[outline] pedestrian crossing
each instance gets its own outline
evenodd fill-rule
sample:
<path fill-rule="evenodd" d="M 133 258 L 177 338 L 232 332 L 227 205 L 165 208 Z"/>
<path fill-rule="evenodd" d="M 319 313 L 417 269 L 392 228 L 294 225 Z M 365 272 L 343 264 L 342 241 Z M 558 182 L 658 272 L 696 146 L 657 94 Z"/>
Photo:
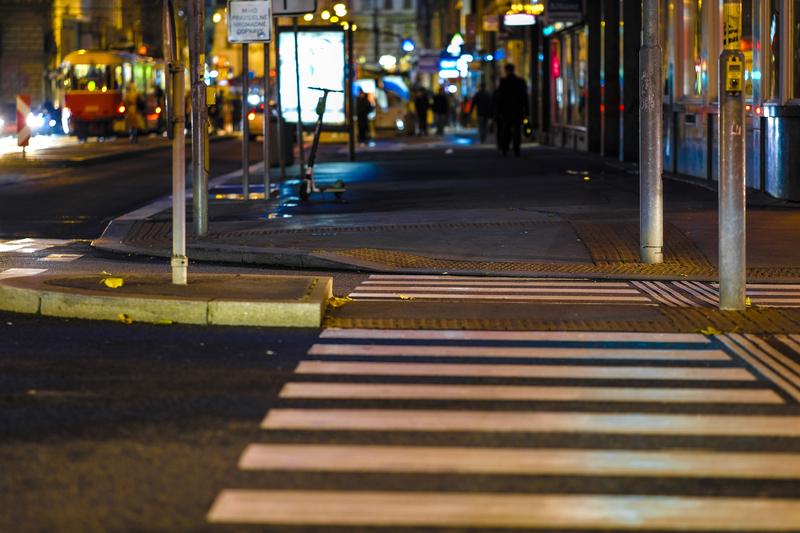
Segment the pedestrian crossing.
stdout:
<path fill-rule="evenodd" d="M 800 336 L 784 335 L 766 339 L 751 335 L 720 335 L 571 332 L 436 331 L 331 329 L 323 331 L 279 393 L 278 403 L 261 420 L 262 437 L 245 448 L 237 464 L 242 483 L 220 490 L 206 517 L 212 523 L 302 527 L 317 530 L 369 527 L 384 531 L 446 528 L 543 530 L 712 531 L 797 531 L 800 523 Z"/>
<path fill-rule="evenodd" d="M 694 281 L 609 281 L 581 279 L 528 278 L 433 275 L 396 275 L 374 274 L 360 284 L 349 296 L 353 300 L 368 301 L 414 300 L 467 301 L 493 301 L 625 305 L 657 305 L 669 307 L 696 307 L 719 308 L 719 287 L 717 283 Z M 800 307 L 800 284 L 753 283 L 746 286 L 750 305 L 757 307 Z"/>
<path fill-rule="evenodd" d="M 21 239 L 10 240 L 4 241 L 0 240 L 0 253 L 7 253 L 12 252 L 16 253 L 33 254 L 50 248 L 67 246 L 75 240 L 53 239 L 23 238 Z"/>

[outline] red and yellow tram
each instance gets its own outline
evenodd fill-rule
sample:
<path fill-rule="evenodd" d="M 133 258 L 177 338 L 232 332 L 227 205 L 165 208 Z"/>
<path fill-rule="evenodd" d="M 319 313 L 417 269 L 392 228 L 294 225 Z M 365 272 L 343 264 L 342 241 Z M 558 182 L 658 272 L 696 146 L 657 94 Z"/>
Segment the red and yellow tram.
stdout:
<path fill-rule="evenodd" d="M 101 51 L 79 50 L 66 56 L 62 65 L 62 120 L 65 133 L 72 134 L 84 139 L 90 136 L 105 137 L 125 132 L 125 92 L 135 88 L 144 104 L 145 131 L 157 131 L 163 128 L 164 86 L 165 81 L 163 63 L 153 58 L 120 51 Z"/>

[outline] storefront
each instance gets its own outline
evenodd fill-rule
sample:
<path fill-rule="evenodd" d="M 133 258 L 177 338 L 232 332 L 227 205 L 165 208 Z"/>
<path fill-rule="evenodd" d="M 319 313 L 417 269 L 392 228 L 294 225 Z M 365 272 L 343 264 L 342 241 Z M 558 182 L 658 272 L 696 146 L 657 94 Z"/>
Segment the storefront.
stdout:
<path fill-rule="evenodd" d="M 603 0 L 588 3 L 583 23 L 557 30 L 545 28 L 546 53 L 540 54 L 549 86 L 550 138 L 552 144 L 634 159 L 638 142 L 638 88 L 634 85 L 637 79 L 640 18 L 640 0 Z M 800 200 L 800 151 L 794 148 L 800 146 L 800 0 L 743 0 L 743 49 L 746 58 L 747 148 L 747 185 L 780 198 Z M 718 59 L 722 44 L 722 0 L 661 0 L 664 91 L 664 171 L 712 180 L 717 179 Z M 599 97 L 593 100 L 592 81 L 599 78 Z M 593 62 L 594 43 L 598 43 L 599 59 Z M 590 11 L 598 10 L 595 19 Z M 593 143 L 594 136 L 602 142 Z"/>

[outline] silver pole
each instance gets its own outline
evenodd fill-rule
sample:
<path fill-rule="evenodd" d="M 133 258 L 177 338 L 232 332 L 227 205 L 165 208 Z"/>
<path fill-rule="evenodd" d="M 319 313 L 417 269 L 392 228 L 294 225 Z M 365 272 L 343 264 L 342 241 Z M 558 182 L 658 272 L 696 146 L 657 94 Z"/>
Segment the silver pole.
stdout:
<path fill-rule="evenodd" d="M 192 103 L 192 165 L 193 187 L 193 218 L 196 235 L 200 238 L 208 234 L 208 176 L 205 163 L 208 131 L 207 124 L 206 87 L 204 81 L 205 59 L 204 30 L 205 6 L 203 0 L 192 0 L 189 5 L 190 11 L 190 63 Z"/>
<path fill-rule="evenodd" d="M 719 127 L 720 137 L 719 160 L 719 264 L 720 310 L 744 310 L 746 301 L 746 225 L 745 164 L 746 152 L 744 139 L 745 129 L 745 111 L 743 91 L 744 56 L 740 49 L 741 21 L 741 0 L 724 0 L 724 49 L 719 58 L 719 94 L 720 108 Z"/>
<path fill-rule="evenodd" d="M 249 127 L 248 112 L 247 108 L 248 104 L 249 82 L 249 48 L 247 42 L 242 45 L 242 135 L 242 159 L 243 169 L 242 182 L 243 198 L 245 201 L 249 200 Z"/>
<path fill-rule="evenodd" d="M 643 43 L 639 56 L 640 80 L 640 155 L 639 159 L 640 175 L 640 254 L 642 263 L 657 264 L 663 262 L 663 189 L 662 184 L 663 162 L 661 131 L 662 133 L 662 79 L 661 64 L 662 52 L 659 40 L 659 0 L 644 0 L 643 15 Z"/>
<path fill-rule="evenodd" d="M 263 59 L 264 75 L 263 79 L 264 99 L 263 130 L 263 154 L 264 174 L 263 172 L 265 202 L 268 202 L 270 198 L 271 164 L 269 149 L 270 139 L 269 135 L 270 131 L 271 116 L 269 103 L 270 87 L 270 43 L 266 42 L 263 46 Z"/>
<path fill-rule="evenodd" d="M 301 98 L 300 75 L 299 49 L 298 42 L 298 17 L 293 17 L 294 46 L 296 65 L 295 73 L 297 97 L 297 135 L 299 162 L 299 178 L 305 177 L 305 169 L 304 150 L 302 132 L 303 132 Z"/>
<path fill-rule="evenodd" d="M 173 196 L 172 212 L 173 240 L 173 251 L 171 261 L 173 284 L 186 285 L 188 277 L 188 260 L 186 254 L 186 225 L 185 184 L 186 180 L 185 155 L 185 107 L 184 100 L 185 96 L 184 69 L 181 62 L 177 61 L 174 66 L 172 74 L 173 80 L 173 87 L 174 133 L 172 150 Z"/>
<path fill-rule="evenodd" d="M 286 178 L 286 164 L 284 151 L 286 148 L 284 145 L 284 125 L 281 90 L 281 78 L 280 43 L 277 30 L 279 25 L 276 18 L 275 25 L 275 32 L 272 33 L 275 37 L 276 59 L 276 80 L 277 84 L 276 93 L 277 121 L 277 141 L 276 145 L 278 150 L 278 158 L 280 173 L 280 179 L 282 183 Z"/>

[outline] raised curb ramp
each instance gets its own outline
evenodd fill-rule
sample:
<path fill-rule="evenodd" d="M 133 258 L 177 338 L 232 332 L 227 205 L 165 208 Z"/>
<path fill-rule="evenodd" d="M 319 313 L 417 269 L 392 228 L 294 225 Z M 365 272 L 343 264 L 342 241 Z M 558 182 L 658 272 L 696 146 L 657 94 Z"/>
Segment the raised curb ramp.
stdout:
<path fill-rule="evenodd" d="M 173 323 L 207 325 L 277 327 L 320 327 L 332 293 L 333 278 L 322 276 L 281 276 L 210 274 L 190 275 L 187 286 L 172 285 L 168 274 L 160 275 L 116 275 L 123 280 L 122 287 L 110 288 L 103 283 L 104 275 L 48 275 L 5 279 L 0 282 L 0 310 L 53 317 L 165 324 Z"/>

